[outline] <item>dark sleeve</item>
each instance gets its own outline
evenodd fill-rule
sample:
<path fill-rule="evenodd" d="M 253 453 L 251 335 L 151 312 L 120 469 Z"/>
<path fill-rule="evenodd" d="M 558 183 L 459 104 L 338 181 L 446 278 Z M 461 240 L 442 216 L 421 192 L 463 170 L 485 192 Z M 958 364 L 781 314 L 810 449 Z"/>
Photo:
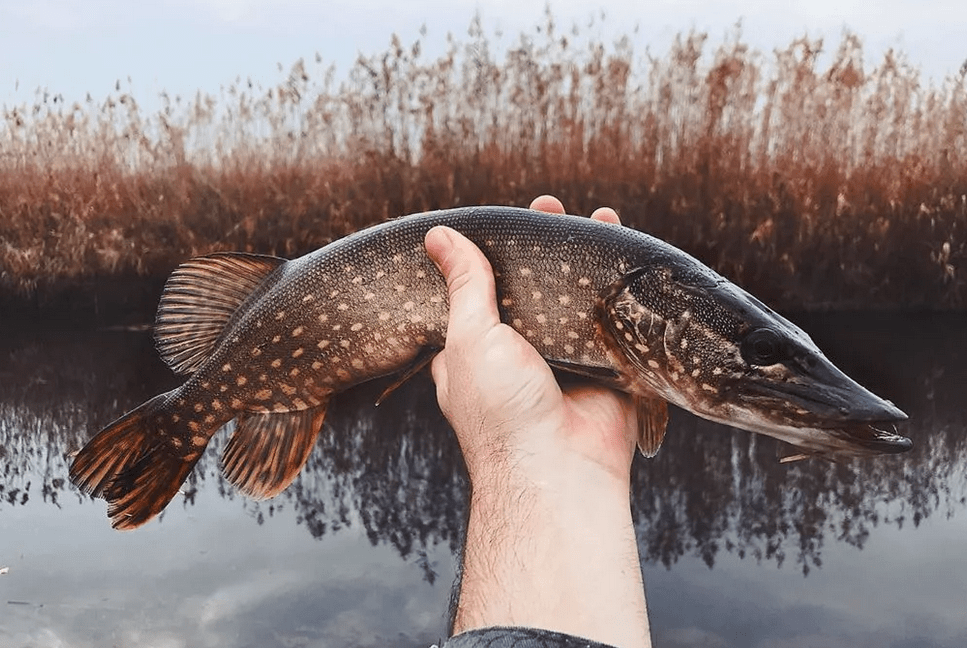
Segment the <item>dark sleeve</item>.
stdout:
<path fill-rule="evenodd" d="M 512 627 L 494 627 L 469 631 L 453 636 L 441 648 L 614 648 L 611 646 L 575 636 L 534 628 Z"/>

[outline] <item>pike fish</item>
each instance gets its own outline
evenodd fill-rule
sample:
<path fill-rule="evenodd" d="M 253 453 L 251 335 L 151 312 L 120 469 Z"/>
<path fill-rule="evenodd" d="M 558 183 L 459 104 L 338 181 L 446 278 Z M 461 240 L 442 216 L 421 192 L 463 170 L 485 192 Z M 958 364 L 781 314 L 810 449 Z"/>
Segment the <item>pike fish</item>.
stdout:
<path fill-rule="evenodd" d="M 227 479 L 250 498 L 275 497 L 293 481 L 310 455 L 332 396 L 353 386 L 383 376 L 396 376 L 387 393 L 421 369 L 444 346 L 448 314 L 447 286 L 424 250 L 424 235 L 435 225 L 449 225 L 474 241 L 493 264 L 501 319 L 521 333 L 553 367 L 629 393 L 639 409 L 639 447 L 646 456 L 654 455 L 663 439 L 669 402 L 705 418 L 780 439 L 797 447 L 802 456 L 847 457 L 899 453 L 913 445 L 891 425 L 908 417 L 898 408 L 859 385 L 834 366 L 801 329 L 689 255 L 654 237 L 619 225 L 510 207 L 471 207 L 416 214 L 365 229 L 295 260 L 241 253 L 216 253 L 186 261 L 167 280 L 154 329 L 158 352 L 174 371 L 187 377 L 180 387 L 151 399 L 101 430 L 74 458 L 69 475 L 78 488 L 109 501 L 108 514 L 115 529 L 135 529 L 159 513 L 175 495 L 217 430 L 234 419 L 236 428 L 223 453 L 222 468 Z"/>

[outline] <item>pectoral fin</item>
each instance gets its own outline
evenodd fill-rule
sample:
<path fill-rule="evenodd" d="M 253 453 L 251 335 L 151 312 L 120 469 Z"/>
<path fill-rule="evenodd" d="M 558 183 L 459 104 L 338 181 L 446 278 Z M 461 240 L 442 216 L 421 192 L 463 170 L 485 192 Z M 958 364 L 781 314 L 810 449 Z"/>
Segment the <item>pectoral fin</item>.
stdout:
<path fill-rule="evenodd" d="M 322 405 L 308 409 L 283 413 L 247 414 L 239 417 L 235 432 L 223 452 L 222 469 L 227 479 L 249 497 L 258 500 L 271 498 L 282 492 L 295 478 L 301 470 L 309 456 L 322 425 L 328 403 L 324 401 Z"/>
<path fill-rule="evenodd" d="M 413 360 L 408 367 L 398 374 L 390 385 L 386 387 L 377 399 L 374 405 L 378 406 L 392 393 L 428 365 L 432 360 L 442 349 L 434 347 L 428 347 L 420 350 L 418 354 Z"/>
<path fill-rule="evenodd" d="M 635 395 L 633 397 L 636 406 L 638 425 L 638 449 L 645 458 L 651 458 L 656 455 L 662 443 L 667 428 L 668 418 L 668 409 L 667 402 L 663 399 L 651 396 Z"/>

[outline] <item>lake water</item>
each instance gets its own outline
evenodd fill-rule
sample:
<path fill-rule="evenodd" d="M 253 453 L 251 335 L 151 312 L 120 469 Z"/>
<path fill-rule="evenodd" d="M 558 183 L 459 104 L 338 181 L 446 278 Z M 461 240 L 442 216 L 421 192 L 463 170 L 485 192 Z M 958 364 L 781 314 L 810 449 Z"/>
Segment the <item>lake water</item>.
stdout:
<path fill-rule="evenodd" d="M 41 325 L 0 323 L 0 646 L 222 646 L 283 647 L 426 646 L 445 637 L 447 606 L 465 519 L 466 483 L 458 448 L 439 412 L 427 378 L 419 377 L 378 408 L 371 407 L 379 386 L 365 387 L 337 400 L 301 478 L 275 500 L 254 504 L 235 493 L 219 474 L 217 452 L 226 440 L 220 434 L 183 491 L 158 520 L 127 534 L 111 530 L 103 503 L 83 496 L 67 481 L 67 454 L 118 415 L 177 382 L 156 356 L 149 332 L 71 330 L 70 325 Z M 634 512 L 656 646 L 668 647 L 967 646 L 967 316 L 835 314 L 794 317 L 843 369 L 911 414 L 902 431 L 915 440 L 915 449 L 905 455 L 840 464 L 812 461 L 781 465 L 776 460 L 777 442 L 674 412 L 664 445 L 655 460 L 635 459 Z"/>

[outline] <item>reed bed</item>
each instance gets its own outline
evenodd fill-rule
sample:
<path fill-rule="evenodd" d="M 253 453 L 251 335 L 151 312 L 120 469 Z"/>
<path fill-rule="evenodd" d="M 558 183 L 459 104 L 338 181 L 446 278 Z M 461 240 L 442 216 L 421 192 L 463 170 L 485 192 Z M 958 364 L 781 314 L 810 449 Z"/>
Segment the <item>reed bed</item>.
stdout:
<path fill-rule="evenodd" d="M 120 85 L 110 97 L 68 105 L 57 95 L 38 90 L 35 104 L 4 108 L 0 129 L 0 295 L 29 299 L 95 279 L 161 277 L 190 255 L 228 249 L 294 256 L 388 217 L 431 209 L 483 203 L 524 205 L 541 192 L 555 193 L 577 214 L 605 204 L 617 208 L 625 222 L 681 246 L 764 299 L 785 308 L 906 308 L 963 309 L 967 303 L 967 85 L 965 75 L 929 82 L 897 51 L 867 66 L 860 37 L 849 33 L 824 56 L 825 42 L 803 37 L 770 54 L 752 50 L 738 31 L 713 46 L 702 33 L 683 33 L 666 53 L 650 53 L 630 35 L 608 44 L 571 30 L 560 32 L 551 17 L 500 53 L 477 21 L 438 58 L 394 36 L 386 52 L 361 58 L 343 74 L 321 61 L 297 61 L 273 88 L 238 79 L 215 94 L 161 98 L 161 109 L 146 112 Z"/>

